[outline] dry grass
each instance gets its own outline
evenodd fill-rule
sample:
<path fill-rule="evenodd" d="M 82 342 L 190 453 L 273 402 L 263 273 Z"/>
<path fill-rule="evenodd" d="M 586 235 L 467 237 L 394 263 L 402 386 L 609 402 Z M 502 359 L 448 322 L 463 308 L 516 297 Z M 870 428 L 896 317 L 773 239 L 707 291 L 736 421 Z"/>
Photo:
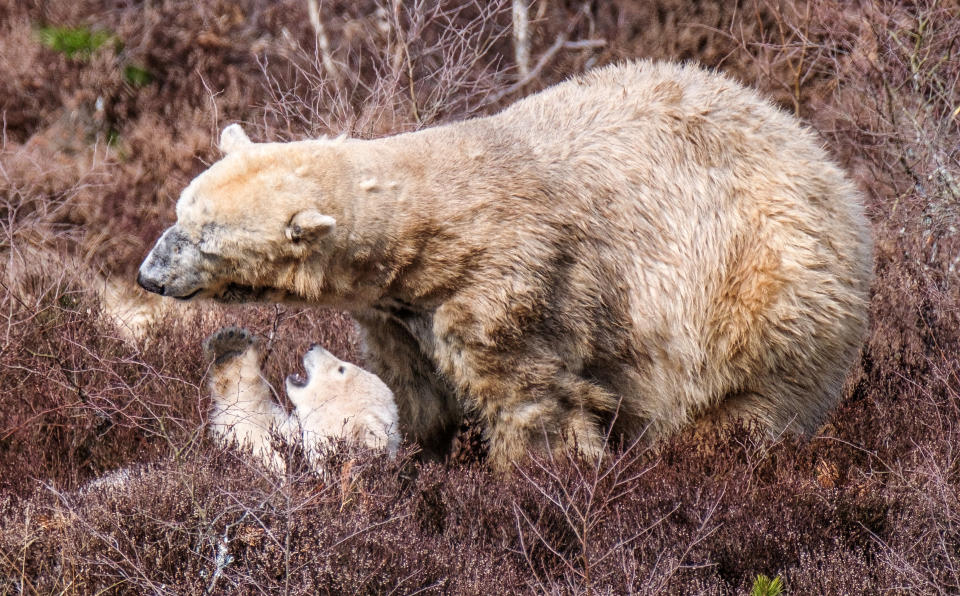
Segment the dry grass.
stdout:
<path fill-rule="evenodd" d="M 0 395 L 0 593 L 276 593 L 357 592 L 746 593 L 758 573 L 782 577 L 788 593 L 957 593 L 960 589 L 960 453 L 960 241 L 956 233 L 960 214 L 960 13 L 948 1 L 850 3 L 837 0 L 758 0 L 739 3 L 674 1 L 528 2 L 528 71 L 515 69 L 511 3 L 376 0 L 320 2 L 313 24 L 305 2 L 159 0 L 146 7 L 111 2 L 28 3 L 0 0 Z M 223 123 L 242 120 L 262 139 L 290 139 L 322 134 L 382 135 L 492 111 L 514 99 L 591 66 L 640 56 L 700 60 L 754 85 L 817 128 L 830 151 L 867 191 L 877 247 L 871 334 L 832 422 L 815 439 L 770 441 L 745 428 L 705 440 L 682 434 L 653 452 L 638 447 L 611 454 L 596 468 L 568 461 L 535 461 L 505 478 L 487 471 L 476 427 L 465 427 L 457 454 L 446 464 L 421 464 L 406 456 L 395 462 L 345 448 L 333 454 L 323 475 L 300 468 L 282 483 L 208 440 L 201 338 L 222 324 L 242 324 L 271 339 L 267 371 L 274 380 L 297 367 L 297 353 L 316 340 L 347 360 L 360 360 L 350 320 L 342 314 L 269 307 L 206 308 L 194 318 L 164 314 L 138 339 L 116 325 L 103 283 L 128 280 L 151 242 L 173 217 L 173 204 L 182 186 L 218 156 L 212 144 Z M 80 27 L 105 32 L 111 41 L 71 57 L 43 45 L 40 27 Z"/>

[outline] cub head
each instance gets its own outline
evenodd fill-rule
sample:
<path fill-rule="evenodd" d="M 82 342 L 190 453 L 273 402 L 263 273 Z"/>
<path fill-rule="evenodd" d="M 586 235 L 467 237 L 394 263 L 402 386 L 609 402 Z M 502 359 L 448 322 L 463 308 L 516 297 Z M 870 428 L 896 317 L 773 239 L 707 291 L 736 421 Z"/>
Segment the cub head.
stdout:
<path fill-rule="evenodd" d="M 393 404 L 393 395 L 389 388 L 375 375 L 357 366 L 339 359 L 319 345 L 313 344 L 303 358 L 305 376 L 295 373 L 286 377 L 286 391 L 293 405 L 300 409 L 313 409 L 326 407 L 337 407 L 343 404 L 358 404 L 362 402 L 379 401 Z"/>
<path fill-rule="evenodd" d="M 304 300 L 322 276 L 323 254 L 328 253 L 335 236 L 339 212 L 337 208 L 338 176 L 343 167 L 336 143 L 324 140 L 287 143 L 253 144 L 238 124 L 223 129 L 219 146 L 226 156 L 197 177 L 183 191 L 176 206 L 177 222 L 163 233 L 140 267 L 137 281 L 145 290 L 179 299 L 210 298 L 226 302 Z M 307 275 L 303 267 L 309 260 L 312 274 Z"/>
<path fill-rule="evenodd" d="M 313 345 L 303 358 L 306 377 L 295 373 L 286 378 L 286 390 L 304 430 L 305 436 L 342 436 L 374 448 L 385 448 L 391 453 L 395 453 L 399 442 L 398 421 L 398 412 L 393 393 L 377 376 L 356 366 L 338 359 L 318 345 Z"/>

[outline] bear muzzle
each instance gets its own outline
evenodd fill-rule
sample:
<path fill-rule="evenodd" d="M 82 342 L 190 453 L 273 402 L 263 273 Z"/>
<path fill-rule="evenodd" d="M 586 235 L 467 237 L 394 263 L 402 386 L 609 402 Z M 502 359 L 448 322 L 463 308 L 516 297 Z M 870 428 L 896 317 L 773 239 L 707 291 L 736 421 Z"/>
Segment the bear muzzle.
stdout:
<path fill-rule="evenodd" d="M 165 231 L 143 262 L 138 272 L 137 283 L 144 289 L 150 292 L 183 300 L 191 299 L 201 292 L 207 285 L 198 267 L 202 259 L 200 252 L 184 233 L 174 226 Z"/>
<path fill-rule="evenodd" d="M 165 290 L 164 286 L 157 281 L 144 276 L 143 271 L 139 271 L 137 277 L 137 284 L 145 290 L 152 293 L 163 295 Z"/>
<path fill-rule="evenodd" d="M 191 299 L 201 292 L 205 288 L 199 287 L 186 292 L 181 291 L 175 292 L 171 291 L 163 282 L 148 275 L 145 275 L 143 270 L 138 272 L 137 280 L 137 284 L 144 289 L 150 292 L 163 296 L 167 296 L 175 298 L 179 300 L 187 300 Z"/>

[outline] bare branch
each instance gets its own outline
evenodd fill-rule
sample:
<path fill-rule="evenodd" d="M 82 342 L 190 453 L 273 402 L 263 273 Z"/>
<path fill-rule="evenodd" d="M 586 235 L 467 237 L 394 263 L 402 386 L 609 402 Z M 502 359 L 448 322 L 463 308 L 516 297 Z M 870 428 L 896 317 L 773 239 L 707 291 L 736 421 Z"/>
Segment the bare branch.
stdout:
<path fill-rule="evenodd" d="M 329 40 L 322 21 L 320 11 L 317 0 L 307 0 L 308 16 L 311 24 L 315 32 L 317 44 L 317 49 L 324 68 L 329 75 L 339 82 L 341 78 L 340 72 L 333 60 Z"/>
<path fill-rule="evenodd" d="M 513 32 L 515 59 L 517 66 L 520 80 L 529 80 L 530 70 L 529 7 L 527 0 L 512 0 Z"/>

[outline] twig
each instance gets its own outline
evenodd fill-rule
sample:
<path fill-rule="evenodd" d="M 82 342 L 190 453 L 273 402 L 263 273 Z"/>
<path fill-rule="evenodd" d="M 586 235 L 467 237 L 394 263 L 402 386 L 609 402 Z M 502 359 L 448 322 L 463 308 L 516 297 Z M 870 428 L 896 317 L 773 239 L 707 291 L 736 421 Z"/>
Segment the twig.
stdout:
<path fill-rule="evenodd" d="M 529 6 L 527 0 L 512 0 L 513 33 L 515 60 L 518 70 L 520 80 L 528 78 L 530 73 Z"/>
<path fill-rule="evenodd" d="M 414 85 L 414 79 L 413 66 L 409 50 L 409 46 L 406 37 L 401 35 L 400 16 L 400 0 L 393 0 L 394 26 L 396 37 L 403 50 L 407 67 L 408 87 L 411 103 L 411 107 L 415 122 L 419 124 L 421 122 Z"/>
<path fill-rule="evenodd" d="M 195 72 L 201 82 L 209 97 L 212 113 L 213 127 L 211 133 L 211 139 L 219 139 L 219 115 L 218 106 L 216 102 L 216 97 L 224 92 L 222 91 L 215 91 L 210 87 L 202 73 L 199 69 L 195 69 Z"/>
<path fill-rule="evenodd" d="M 561 49 L 579 49 L 601 47 L 607 43 L 603 40 L 594 40 L 568 41 L 570 36 L 580 21 L 584 13 L 581 11 L 569 24 L 566 31 L 560 34 L 549 48 L 542 54 L 533 68 L 512 85 L 488 98 L 485 104 L 493 104 L 521 89 L 540 76 L 541 72 Z"/>
<path fill-rule="evenodd" d="M 320 16 L 320 12 L 317 0 L 307 0 L 308 17 L 315 32 L 317 45 L 317 50 L 323 66 L 329 75 L 338 83 L 342 80 L 340 72 L 332 58 L 329 40 L 324 27 Z"/>
<path fill-rule="evenodd" d="M 493 95 L 487 102 L 488 104 L 495 103 L 507 96 L 521 89 L 533 80 L 538 77 L 543 69 L 563 46 L 567 41 L 568 33 L 563 33 L 555 41 L 541 56 L 534 68 L 524 77 L 512 85 L 498 93 Z"/>
<path fill-rule="evenodd" d="M 605 47 L 607 43 L 605 39 L 586 39 L 588 40 L 568 41 L 563 44 L 563 49 L 575 50 L 578 49 L 593 49 L 603 47 Z"/>
<path fill-rule="evenodd" d="M 267 342 L 260 363 L 261 367 L 264 367 L 269 358 L 272 353 L 277 332 L 280 325 L 283 319 L 285 312 L 279 304 L 274 304 L 274 314 L 271 329 L 268 335 Z"/>

